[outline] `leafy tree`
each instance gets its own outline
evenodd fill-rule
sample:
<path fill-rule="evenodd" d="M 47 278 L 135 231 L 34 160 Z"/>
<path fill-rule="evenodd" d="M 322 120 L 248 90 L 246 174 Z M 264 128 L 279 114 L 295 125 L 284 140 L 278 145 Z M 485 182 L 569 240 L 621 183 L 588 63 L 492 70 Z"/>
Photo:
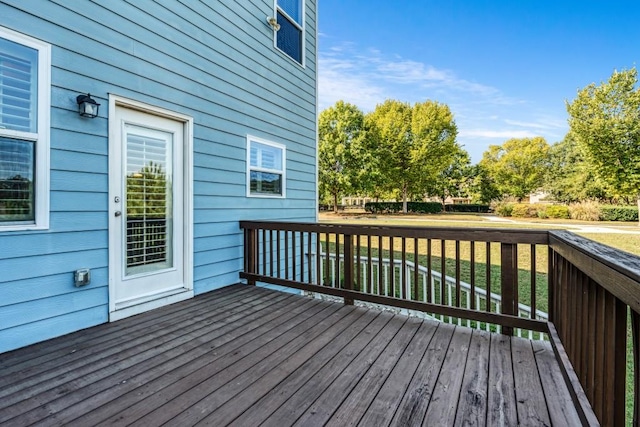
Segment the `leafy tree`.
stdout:
<path fill-rule="evenodd" d="M 339 100 L 335 105 L 321 112 L 319 118 L 319 142 L 318 165 L 319 188 L 322 199 L 328 196 L 333 200 L 334 212 L 337 212 L 338 200 L 340 196 L 357 191 L 359 183 L 363 182 L 362 175 L 372 163 L 364 160 L 363 155 L 366 151 L 363 146 L 365 142 L 364 115 L 356 106 Z"/>
<path fill-rule="evenodd" d="M 500 146 L 492 145 L 484 153 L 480 164 L 486 171 L 494 183 L 501 196 L 509 195 L 521 199 L 543 186 L 545 174 L 548 165 L 549 146 L 543 137 L 532 138 L 510 139 Z"/>
<path fill-rule="evenodd" d="M 456 192 L 457 179 L 462 172 L 463 163 L 468 165 L 469 157 L 456 142 L 457 128 L 453 115 L 448 106 L 434 101 L 428 101 L 421 103 L 416 103 L 412 109 L 412 117 L 411 130 L 413 135 L 412 156 L 412 165 L 415 170 L 416 182 L 422 189 L 436 186 L 440 183 L 439 197 L 444 192 Z"/>
<path fill-rule="evenodd" d="M 578 146 L 573 136 L 569 132 L 562 141 L 550 146 L 550 161 L 544 187 L 554 200 L 569 203 L 589 199 L 604 200 L 612 197 L 608 192 L 606 186 L 596 174 L 592 166 L 585 158 Z"/>
<path fill-rule="evenodd" d="M 633 68 L 619 72 L 615 71 L 607 82 L 602 82 L 598 87 L 593 83 L 578 91 L 576 99 L 567 105 L 570 129 L 585 156 L 605 183 L 609 185 L 618 196 L 635 197 L 640 209 L 640 89 L 636 88 L 637 82 L 637 70 Z"/>
<path fill-rule="evenodd" d="M 461 147 L 456 144 L 451 163 L 445 168 L 431 181 L 427 185 L 427 195 L 439 197 L 444 205 L 446 197 L 460 197 L 467 196 L 469 192 L 469 187 L 471 183 L 473 170 L 470 164 L 470 158 L 468 153 Z"/>
<path fill-rule="evenodd" d="M 474 203 L 480 203 L 487 204 L 494 200 L 499 199 L 501 195 L 489 173 L 482 165 L 478 164 L 471 167 L 469 171 L 469 185 L 468 194 Z"/>
<path fill-rule="evenodd" d="M 392 100 L 388 100 L 376 107 L 369 117 L 372 144 L 377 146 L 377 156 L 380 161 L 380 169 L 387 191 L 398 190 L 403 203 L 403 212 L 407 213 L 407 202 L 410 195 L 423 194 L 427 184 L 433 182 L 442 171 L 451 164 L 456 147 L 457 128 L 451 112 L 446 105 L 431 101 L 415 104 L 412 108 L 408 103 Z"/>

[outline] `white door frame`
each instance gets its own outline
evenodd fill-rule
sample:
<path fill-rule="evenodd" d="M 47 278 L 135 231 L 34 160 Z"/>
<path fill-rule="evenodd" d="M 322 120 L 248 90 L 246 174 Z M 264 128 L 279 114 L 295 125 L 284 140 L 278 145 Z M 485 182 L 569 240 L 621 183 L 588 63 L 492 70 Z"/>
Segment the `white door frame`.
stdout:
<path fill-rule="evenodd" d="M 108 205 L 109 243 L 109 320 L 113 321 L 130 316 L 155 308 L 193 297 L 194 293 L 193 288 L 193 118 L 179 113 L 109 93 L 109 201 Z M 121 127 L 116 118 L 116 108 L 126 108 L 169 119 L 182 123 L 184 131 L 183 140 L 183 186 L 182 191 L 184 199 L 183 210 L 183 224 L 176 224 L 175 227 L 182 226 L 183 237 L 184 241 L 183 250 L 184 291 L 166 296 L 162 296 L 147 302 L 116 310 L 116 301 L 115 286 L 119 269 L 115 262 L 116 252 L 123 249 L 117 245 L 117 237 L 114 232 L 115 212 L 122 209 L 122 203 L 115 203 L 115 196 L 122 197 L 120 184 L 122 177 L 113 176 L 114 162 L 122 162 L 116 142 L 120 137 Z"/>

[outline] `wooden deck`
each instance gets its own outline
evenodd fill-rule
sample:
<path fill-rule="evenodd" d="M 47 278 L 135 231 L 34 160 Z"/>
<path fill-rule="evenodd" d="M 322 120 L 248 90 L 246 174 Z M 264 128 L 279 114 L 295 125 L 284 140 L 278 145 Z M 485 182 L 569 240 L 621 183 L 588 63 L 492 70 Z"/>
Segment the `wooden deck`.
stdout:
<path fill-rule="evenodd" d="M 382 425 L 548 425 L 569 426 L 581 425 L 550 345 L 438 323 L 242 285 L 235 285 L 186 301 L 117 322 L 99 326 L 0 355 L 0 425 L 126 425 L 149 426 L 162 425 L 187 426 L 196 424 L 249 426 Z"/>

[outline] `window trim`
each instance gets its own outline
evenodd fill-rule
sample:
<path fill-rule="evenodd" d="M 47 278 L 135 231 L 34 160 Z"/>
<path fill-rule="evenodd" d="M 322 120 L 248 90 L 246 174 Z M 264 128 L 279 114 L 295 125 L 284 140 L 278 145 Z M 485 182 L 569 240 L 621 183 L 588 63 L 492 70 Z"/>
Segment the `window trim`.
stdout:
<path fill-rule="evenodd" d="M 49 228 L 50 190 L 50 113 L 51 91 L 51 45 L 42 41 L 4 27 L 0 25 L 0 37 L 18 44 L 37 50 L 38 54 L 38 65 L 37 74 L 38 92 L 37 96 L 38 102 L 36 115 L 37 124 L 36 133 L 4 129 L 0 129 L 0 136 L 13 139 L 31 142 L 35 144 L 35 169 L 34 173 L 35 185 L 34 210 L 35 208 L 34 222 L 17 222 L 4 225 L 0 221 L 0 232 L 10 231 L 40 230 Z"/>
<path fill-rule="evenodd" d="M 273 198 L 282 199 L 286 198 L 286 146 L 282 144 L 249 135 L 246 138 L 247 143 L 246 148 L 246 163 L 247 167 L 246 172 L 246 196 L 253 198 Z M 269 146 L 279 149 L 282 153 L 282 170 L 267 169 L 258 167 L 251 167 L 251 145 L 253 142 Z M 271 173 L 280 173 L 282 176 L 282 190 L 281 194 L 267 193 L 251 193 L 251 172 L 255 171 Z"/>
<path fill-rule="evenodd" d="M 278 0 L 274 0 L 273 16 L 277 18 L 278 13 L 282 13 L 285 18 L 287 19 L 296 27 L 301 31 L 301 62 L 299 62 L 277 46 L 277 31 L 273 29 L 273 38 L 274 48 L 295 64 L 303 68 L 306 68 L 306 38 L 305 34 L 306 26 L 306 0 L 299 0 L 301 3 L 301 23 L 299 23 L 294 19 L 283 9 L 278 6 Z"/>

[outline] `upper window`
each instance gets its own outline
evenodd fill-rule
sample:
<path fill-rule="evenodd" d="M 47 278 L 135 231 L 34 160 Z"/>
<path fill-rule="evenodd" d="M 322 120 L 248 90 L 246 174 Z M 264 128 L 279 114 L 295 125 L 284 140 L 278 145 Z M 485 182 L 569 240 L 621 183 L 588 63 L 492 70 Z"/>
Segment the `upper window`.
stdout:
<path fill-rule="evenodd" d="M 276 0 L 276 7 L 277 21 L 280 27 L 276 34 L 276 47 L 303 66 L 304 63 L 304 11 L 303 0 Z"/>
<path fill-rule="evenodd" d="M 285 197 L 285 175 L 286 151 L 283 145 L 248 136 L 247 139 L 248 163 L 247 180 L 247 196 Z"/>
<path fill-rule="evenodd" d="M 50 46 L 40 41 L 4 28 L 0 26 L 0 230 L 15 229 L 48 228 L 49 191 L 49 134 L 50 64 Z"/>

